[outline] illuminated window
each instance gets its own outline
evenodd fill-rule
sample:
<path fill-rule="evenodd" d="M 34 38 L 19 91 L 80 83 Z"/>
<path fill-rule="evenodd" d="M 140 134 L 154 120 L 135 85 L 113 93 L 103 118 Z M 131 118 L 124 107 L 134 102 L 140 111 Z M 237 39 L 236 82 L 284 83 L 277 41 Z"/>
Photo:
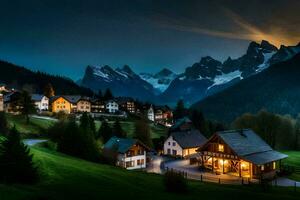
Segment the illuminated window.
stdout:
<path fill-rule="evenodd" d="M 264 165 L 261 166 L 261 171 L 264 171 Z"/>
<path fill-rule="evenodd" d="M 218 151 L 220 152 L 224 152 L 224 145 L 220 144 L 218 146 Z"/>
<path fill-rule="evenodd" d="M 273 162 L 273 169 L 276 169 L 276 162 Z"/>

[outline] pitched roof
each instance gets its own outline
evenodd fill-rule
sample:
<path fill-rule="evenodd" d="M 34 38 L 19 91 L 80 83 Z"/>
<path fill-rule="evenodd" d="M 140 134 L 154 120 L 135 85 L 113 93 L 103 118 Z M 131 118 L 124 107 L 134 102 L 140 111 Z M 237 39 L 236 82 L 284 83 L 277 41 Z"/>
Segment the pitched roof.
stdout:
<path fill-rule="evenodd" d="M 270 151 L 268 151 L 254 154 L 248 155 L 243 157 L 244 159 L 249 161 L 257 165 L 261 165 L 267 163 L 273 162 L 274 161 L 281 160 L 288 157 L 288 156 L 279 152 L 272 150 Z"/>
<path fill-rule="evenodd" d="M 43 98 L 44 97 L 46 96 L 39 94 L 32 94 L 31 97 L 32 100 L 35 101 L 41 101 Z"/>
<path fill-rule="evenodd" d="M 193 148 L 202 146 L 207 140 L 207 138 L 201 134 L 198 130 L 194 129 L 193 130 L 185 131 L 180 131 L 171 133 L 171 135 L 176 142 L 183 148 Z"/>
<path fill-rule="evenodd" d="M 226 144 L 229 145 L 232 150 L 240 156 L 241 156 L 272 150 L 272 148 L 263 140 L 255 133 L 252 130 L 248 129 L 243 129 L 241 130 L 233 130 L 229 131 L 217 132 L 217 136 L 218 134 Z"/>
<path fill-rule="evenodd" d="M 61 97 L 68 101 L 69 102 L 73 104 L 75 104 L 80 100 L 85 100 L 90 101 L 88 97 L 84 97 L 77 95 L 58 95 L 60 96 L 55 96 L 50 98 L 51 103 L 52 102 L 56 100 Z"/>
<path fill-rule="evenodd" d="M 185 118 L 178 119 L 175 123 L 171 128 L 172 129 L 176 129 L 180 127 L 182 125 L 186 123 L 191 123 L 192 121 L 187 117 L 183 117 Z"/>
<path fill-rule="evenodd" d="M 118 149 L 118 153 L 126 153 L 133 145 L 138 144 L 139 144 L 143 146 L 147 149 L 149 149 L 149 148 L 138 140 L 129 138 L 124 138 L 112 137 L 106 144 L 105 142 L 104 148 L 109 149 L 110 149 L 116 146 Z"/>
<path fill-rule="evenodd" d="M 249 161 L 255 164 L 259 165 L 271 162 L 276 160 L 280 160 L 285 158 L 289 156 L 286 155 L 273 150 L 265 141 L 254 132 L 252 130 L 248 129 L 243 129 L 241 130 L 235 130 L 219 132 L 215 133 L 236 153 L 236 154 L 244 159 Z"/>

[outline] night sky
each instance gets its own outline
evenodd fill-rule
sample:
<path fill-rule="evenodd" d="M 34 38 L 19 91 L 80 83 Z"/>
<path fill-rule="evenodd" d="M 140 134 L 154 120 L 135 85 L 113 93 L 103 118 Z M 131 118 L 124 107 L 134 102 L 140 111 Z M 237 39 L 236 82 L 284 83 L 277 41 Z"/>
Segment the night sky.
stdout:
<path fill-rule="evenodd" d="M 224 61 L 228 56 L 236 57 L 245 52 L 249 41 L 253 40 L 258 41 L 265 39 L 278 46 L 282 44 L 289 45 L 295 45 L 300 42 L 300 0 L 175 0 L 109 0 L 105 1 L 97 0 L 25 0 L 0 0 L 0 59 L 5 60 L 37 70 L 68 76 L 76 80 L 81 77 L 87 65 L 109 65 L 118 68 L 128 63 L 136 72 L 155 72 L 164 67 L 168 67 L 176 72 L 181 72 L 188 66 L 200 60 L 202 56 L 208 55 Z"/>

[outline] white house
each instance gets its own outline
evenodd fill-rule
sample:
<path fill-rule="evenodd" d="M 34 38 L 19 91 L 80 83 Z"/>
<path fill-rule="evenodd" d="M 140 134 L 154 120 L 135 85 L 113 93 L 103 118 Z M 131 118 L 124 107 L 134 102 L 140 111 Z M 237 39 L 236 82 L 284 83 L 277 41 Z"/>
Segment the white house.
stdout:
<path fill-rule="evenodd" d="M 106 102 L 106 110 L 110 113 L 115 113 L 119 111 L 119 106 L 117 102 L 113 100 L 110 100 Z"/>
<path fill-rule="evenodd" d="M 31 98 L 34 103 L 35 104 L 37 109 L 39 110 L 37 111 L 47 111 L 49 108 L 49 98 L 43 95 L 37 94 L 32 94 Z"/>
<path fill-rule="evenodd" d="M 4 111 L 4 101 L 3 94 L 0 94 L 0 112 Z"/>
<path fill-rule="evenodd" d="M 151 105 L 148 111 L 147 115 L 149 120 L 151 121 L 155 121 L 155 115 L 154 110 L 152 105 Z"/>
<path fill-rule="evenodd" d="M 180 131 L 171 133 L 164 143 L 164 155 L 170 155 L 176 157 L 185 157 L 189 155 L 197 153 L 196 150 L 204 144 L 207 140 L 198 130 L 194 129 L 190 130 L 184 131 Z"/>
<path fill-rule="evenodd" d="M 149 148 L 138 140 L 134 139 L 124 138 L 112 137 L 104 146 L 104 151 L 116 151 L 117 155 L 117 160 L 116 165 L 129 170 L 146 168 L 147 161 L 146 156 L 147 152 Z"/>

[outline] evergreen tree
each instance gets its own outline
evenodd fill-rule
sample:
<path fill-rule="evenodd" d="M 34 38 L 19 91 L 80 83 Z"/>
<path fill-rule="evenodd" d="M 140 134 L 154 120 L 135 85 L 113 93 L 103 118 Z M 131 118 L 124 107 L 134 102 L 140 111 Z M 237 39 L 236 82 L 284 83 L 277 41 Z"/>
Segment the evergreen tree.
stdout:
<path fill-rule="evenodd" d="M 104 143 L 106 143 L 113 135 L 112 130 L 108 123 L 105 121 L 103 121 L 100 128 L 98 132 L 97 139 L 100 138 L 101 138 Z"/>
<path fill-rule="evenodd" d="M 192 111 L 191 120 L 195 128 L 199 130 L 201 133 L 205 134 L 207 133 L 206 122 L 206 121 L 201 111 L 195 110 Z"/>
<path fill-rule="evenodd" d="M 37 167 L 34 166 L 33 159 L 33 155 L 31 155 L 28 147 L 22 143 L 20 138 L 20 134 L 15 127 L 10 131 L 6 140 L 2 144 L 0 150 L 0 164 L 1 162 L 0 169 L 1 170 L 0 181 L 7 183 L 34 183 L 38 178 L 38 172 Z"/>
<path fill-rule="evenodd" d="M 53 97 L 54 95 L 55 97 L 55 92 L 53 87 L 51 83 L 49 83 L 45 86 L 44 91 L 44 95 L 49 98 Z"/>
<path fill-rule="evenodd" d="M 29 115 L 34 113 L 36 112 L 36 108 L 34 103 L 31 98 L 30 94 L 26 91 L 23 91 L 20 98 L 19 103 L 21 114 L 24 115 L 26 119 L 26 123 L 28 124 L 30 119 L 29 116 Z"/>
<path fill-rule="evenodd" d="M 65 130 L 61 133 L 61 137 L 59 137 L 57 146 L 57 150 L 63 153 L 91 161 L 98 161 L 99 159 L 100 153 L 95 140 L 94 136 L 89 128 L 84 129 L 80 127 L 77 125 L 75 120 L 72 120 L 67 123 Z"/>
<path fill-rule="evenodd" d="M 93 117 L 87 114 L 88 113 L 83 113 L 80 119 L 80 127 L 84 130 L 86 130 L 91 131 L 91 132 L 94 136 L 96 139 L 96 127 Z"/>
<path fill-rule="evenodd" d="M 144 120 L 142 119 L 135 122 L 135 128 L 134 137 L 144 143 L 145 145 L 152 146 L 151 134 L 149 124 Z"/>
<path fill-rule="evenodd" d="M 99 90 L 97 95 L 100 100 L 101 98 L 102 100 L 103 96 L 102 90 Z"/>
<path fill-rule="evenodd" d="M 113 135 L 118 137 L 121 138 L 126 138 L 127 136 L 127 134 L 122 128 L 120 121 L 117 119 L 114 124 L 113 129 Z"/>
<path fill-rule="evenodd" d="M 84 129 L 86 129 L 90 128 L 90 122 L 89 121 L 90 119 L 87 113 L 85 111 L 80 118 L 80 127 Z"/>
<path fill-rule="evenodd" d="M 0 135 L 6 135 L 8 133 L 9 129 L 8 120 L 7 122 L 6 114 L 4 112 L 0 112 Z"/>
<path fill-rule="evenodd" d="M 106 89 L 105 93 L 103 98 L 104 98 L 105 101 L 113 99 L 113 95 L 110 89 L 108 89 L 110 88 Z"/>
<path fill-rule="evenodd" d="M 174 111 L 174 118 L 175 120 L 185 117 L 187 113 L 187 109 L 185 107 L 184 102 L 183 100 L 179 100 L 177 103 L 177 105 Z"/>

